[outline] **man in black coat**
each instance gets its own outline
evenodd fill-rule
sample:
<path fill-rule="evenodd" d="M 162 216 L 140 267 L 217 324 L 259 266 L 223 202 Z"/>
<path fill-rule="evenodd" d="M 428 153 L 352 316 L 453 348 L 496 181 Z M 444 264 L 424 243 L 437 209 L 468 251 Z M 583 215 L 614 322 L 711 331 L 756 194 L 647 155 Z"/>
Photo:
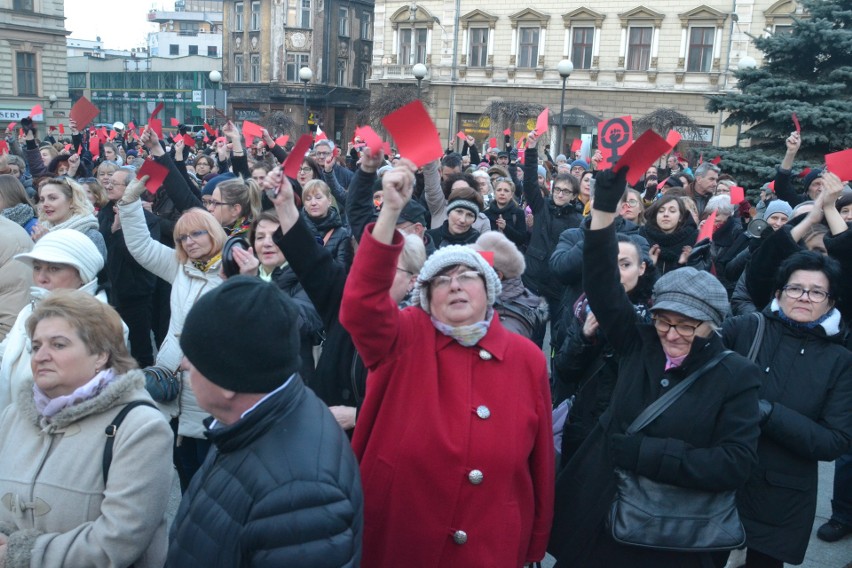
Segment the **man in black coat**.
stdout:
<path fill-rule="evenodd" d="M 200 298 L 186 318 L 180 341 L 192 387 L 200 406 L 213 415 L 207 434 L 213 445 L 204 464 L 193 479 L 181 503 L 171 533 L 167 567 L 204 566 L 250 567 L 260 566 L 356 567 L 360 564 L 363 520 L 363 499 L 358 467 L 346 436 L 322 402 L 304 384 L 298 374 L 299 352 L 298 312 L 292 301 L 273 285 L 252 277 L 236 276 Z"/>

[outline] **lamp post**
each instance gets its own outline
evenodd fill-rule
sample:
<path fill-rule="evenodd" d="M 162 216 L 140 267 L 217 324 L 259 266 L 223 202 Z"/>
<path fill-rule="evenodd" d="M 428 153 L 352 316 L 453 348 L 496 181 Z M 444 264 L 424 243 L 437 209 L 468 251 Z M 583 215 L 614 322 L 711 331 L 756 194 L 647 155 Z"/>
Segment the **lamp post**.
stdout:
<path fill-rule="evenodd" d="M 427 74 L 428 70 L 426 66 L 422 63 L 416 63 L 412 68 L 412 72 L 414 76 L 417 81 L 417 98 L 420 99 L 421 97 L 421 84 L 423 80 Z"/>
<path fill-rule="evenodd" d="M 563 152 L 562 140 L 564 127 L 564 102 L 567 79 L 573 71 L 573 65 L 571 61 L 567 59 L 562 59 L 557 65 L 557 69 L 562 79 L 561 98 L 559 124 L 559 128 L 556 147 L 557 155 L 562 154 Z"/>
<path fill-rule="evenodd" d="M 208 77 L 209 80 L 214 87 L 212 108 L 214 109 L 214 117 L 217 106 L 217 92 L 221 87 L 222 75 L 219 71 L 214 69 L 209 72 Z M 204 117 L 206 122 L 210 123 L 209 117 L 207 113 L 207 109 L 205 107 L 205 115 Z M 222 110 L 227 114 L 227 108 Z M 205 101 L 205 106 L 211 106 L 206 104 L 206 103 L 210 101 Z"/>
<path fill-rule="evenodd" d="M 304 84 L 303 101 L 304 123 L 305 134 L 309 132 L 308 118 L 307 101 L 308 84 L 311 80 L 313 75 L 312 70 L 308 67 L 302 67 L 299 71 L 299 78 Z"/>
<path fill-rule="evenodd" d="M 738 61 L 737 67 L 739 71 L 746 71 L 754 69 L 757 67 L 757 62 L 753 57 L 749 56 L 745 56 Z M 742 124 L 738 123 L 737 127 L 736 146 L 740 148 L 741 134 Z"/>

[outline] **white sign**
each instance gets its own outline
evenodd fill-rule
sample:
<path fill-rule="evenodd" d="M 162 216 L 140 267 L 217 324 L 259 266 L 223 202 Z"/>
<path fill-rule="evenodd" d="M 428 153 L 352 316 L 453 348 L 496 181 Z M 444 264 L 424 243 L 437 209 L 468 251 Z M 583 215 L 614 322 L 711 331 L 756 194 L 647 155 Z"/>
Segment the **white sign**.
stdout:
<path fill-rule="evenodd" d="M 192 102 L 202 102 L 202 91 L 200 90 L 193 90 L 192 93 Z"/>
<path fill-rule="evenodd" d="M 0 109 L 0 122 L 4 121 L 9 122 L 15 121 L 15 122 L 19 121 L 23 118 L 27 118 L 30 113 L 30 109 Z M 37 117 L 37 121 L 41 119 Z M 43 115 L 39 115 L 40 118 Z"/>

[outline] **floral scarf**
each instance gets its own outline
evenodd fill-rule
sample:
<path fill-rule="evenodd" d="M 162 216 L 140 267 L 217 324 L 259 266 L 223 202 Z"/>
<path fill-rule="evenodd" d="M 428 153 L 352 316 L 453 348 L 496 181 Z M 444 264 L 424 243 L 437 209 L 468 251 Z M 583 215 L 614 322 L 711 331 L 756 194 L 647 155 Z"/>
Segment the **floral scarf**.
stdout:
<path fill-rule="evenodd" d="M 40 415 L 49 421 L 54 416 L 65 409 L 95 397 L 117 377 L 112 369 L 105 369 L 95 375 L 92 379 L 69 394 L 51 398 L 42 391 L 37 385 L 33 383 L 33 390 L 35 406 Z"/>

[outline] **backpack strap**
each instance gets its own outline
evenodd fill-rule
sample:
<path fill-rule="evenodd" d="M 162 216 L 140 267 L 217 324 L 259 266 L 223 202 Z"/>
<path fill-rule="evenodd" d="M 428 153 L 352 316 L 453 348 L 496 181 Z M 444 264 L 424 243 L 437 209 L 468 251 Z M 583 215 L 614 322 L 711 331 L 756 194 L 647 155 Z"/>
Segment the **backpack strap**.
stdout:
<path fill-rule="evenodd" d="M 746 357 L 752 362 L 756 362 L 756 358 L 761 347 L 766 324 L 764 316 L 759 312 L 755 312 L 758 321 L 754 338 L 749 351 Z"/>
<path fill-rule="evenodd" d="M 112 461 L 114 440 L 116 434 L 119 427 L 129 412 L 134 408 L 138 406 L 148 406 L 157 409 L 155 405 L 147 401 L 138 400 L 131 402 L 124 406 L 105 430 L 106 440 L 104 450 L 102 466 L 102 474 L 105 487 L 106 485 L 110 466 Z"/>

